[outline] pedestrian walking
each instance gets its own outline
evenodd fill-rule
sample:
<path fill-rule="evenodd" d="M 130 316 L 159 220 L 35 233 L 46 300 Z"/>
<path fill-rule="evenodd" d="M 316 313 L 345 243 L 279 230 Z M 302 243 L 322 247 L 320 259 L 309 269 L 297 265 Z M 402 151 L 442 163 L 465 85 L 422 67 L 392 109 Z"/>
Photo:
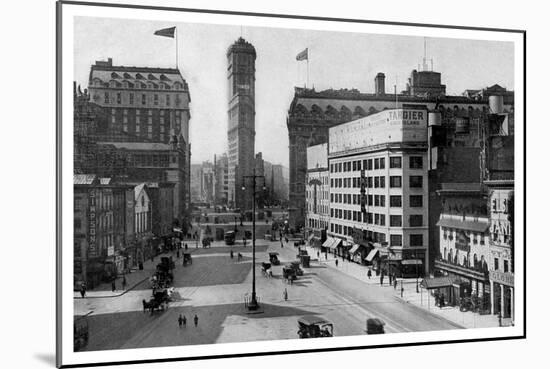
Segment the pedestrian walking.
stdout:
<path fill-rule="evenodd" d="M 393 282 L 394 290 L 396 289 L 397 285 L 397 281 L 395 275 L 393 278 Z"/>
<path fill-rule="evenodd" d="M 81 286 L 80 291 L 82 299 L 83 298 L 85 298 L 86 291 L 86 287 L 85 283 L 82 283 Z"/>
<path fill-rule="evenodd" d="M 318 260 L 320 257 L 320 253 L 321 252 L 317 251 L 317 256 Z"/>
<path fill-rule="evenodd" d="M 127 282 L 125 276 L 123 276 L 122 283 L 122 289 L 125 290 L 126 288 Z"/>
<path fill-rule="evenodd" d="M 183 324 L 183 318 L 181 313 L 178 318 L 178 322 L 179 328 L 181 328 Z"/>
<path fill-rule="evenodd" d="M 183 317 L 182 321 L 184 328 L 186 326 L 186 322 L 187 322 L 185 315 L 183 315 Z"/>
<path fill-rule="evenodd" d="M 114 280 L 112 282 L 112 292 L 115 292 L 116 288 L 116 284 Z"/>
<path fill-rule="evenodd" d="M 288 299 L 288 295 L 287 290 L 285 287 L 283 294 L 284 300 L 287 301 Z"/>
<path fill-rule="evenodd" d="M 335 266 L 338 267 L 338 259 L 335 259 Z"/>
<path fill-rule="evenodd" d="M 368 279 L 370 280 L 370 279 L 372 275 L 371 269 L 368 269 L 367 274 Z"/>
<path fill-rule="evenodd" d="M 285 241 L 288 245 L 289 240 L 286 236 L 285 239 Z"/>
<path fill-rule="evenodd" d="M 230 257 L 232 260 L 234 256 L 233 251 L 234 250 L 230 250 Z"/>
<path fill-rule="evenodd" d="M 197 327 L 199 318 L 198 317 L 195 313 L 194 319 L 194 323 L 195 327 Z"/>
<path fill-rule="evenodd" d="M 185 250 L 189 249 L 188 248 L 188 244 L 186 242 L 185 244 Z"/>
<path fill-rule="evenodd" d="M 382 272 L 380 275 L 380 284 L 382 287 L 384 278 L 384 273 Z"/>

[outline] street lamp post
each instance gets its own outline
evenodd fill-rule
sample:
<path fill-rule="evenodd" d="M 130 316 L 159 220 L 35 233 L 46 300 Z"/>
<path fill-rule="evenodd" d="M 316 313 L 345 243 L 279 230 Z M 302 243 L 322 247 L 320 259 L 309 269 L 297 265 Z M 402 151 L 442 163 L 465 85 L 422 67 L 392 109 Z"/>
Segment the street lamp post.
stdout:
<path fill-rule="evenodd" d="M 418 278 L 419 280 L 418 263 L 417 256 L 415 253 L 415 260 L 416 276 L 416 293 L 419 293 L 419 287 Z"/>
<path fill-rule="evenodd" d="M 256 182 L 258 178 L 264 178 L 264 188 L 265 186 L 265 177 L 256 175 L 255 168 L 252 175 L 248 176 L 243 176 L 243 181 L 247 178 L 252 179 L 252 186 L 253 198 L 252 205 L 253 203 L 252 216 L 252 254 L 253 252 L 252 261 L 252 293 L 250 302 L 248 304 L 248 310 L 258 310 L 259 306 L 256 295 L 255 270 L 255 223 L 256 219 L 255 215 L 256 201 Z M 243 182 L 242 191 L 246 190 Z"/>

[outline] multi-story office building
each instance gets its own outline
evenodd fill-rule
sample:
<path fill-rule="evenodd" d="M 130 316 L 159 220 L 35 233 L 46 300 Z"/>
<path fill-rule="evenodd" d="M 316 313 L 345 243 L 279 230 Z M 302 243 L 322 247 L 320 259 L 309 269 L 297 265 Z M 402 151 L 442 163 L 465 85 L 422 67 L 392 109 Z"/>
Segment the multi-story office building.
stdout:
<path fill-rule="evenodd" d="M 329 192 L 330 184 L 328 165 L 328 144 L 322 144 L 308 147 L 307 151 L 308 159 L 308 170 L 306 178 L 307 187 L 306 188 L 306 230 L 309 232 L 310 242 L 315 240 L 319 244 L 326 240 L 326 232 L 329 226 L 330 210 Z"/>
<path fill-rule="evenodd" d="M 190 96 L 188 86 L 178 69 L 119 66 L 114 66 L 110 57 L 107 61 L 98 61 L 91 67 L 88 90 L 91 103 L 101 107 L 108 119 L 99 121 L 96 132 L 97 142 L 112 145 L 116 148 L 127 143 L 135 143 L 150 144 L 151 147 L 139 146 L 140 153 L 129 159 L 117 149 L 114 153 L 110 152 L 103 162 L 107 161 L 115 174 L 127 174 L 123 171 L 132 166 L 135 161 L 148 162 L 139 155 L 151 157 L 150 163 L 144 165 L 157 169 L 163 169 L 170 162 L 178 165 L 178 175 L 167 173 L 165 178 L 146 179 L 136 177 L 131 179 L 146 181 L 167 181 L 175 183 L 174 210 L 177 217 L 182 217 L 189 204 L 190 154 L 189 130 L 190 114 L 189 110 Z M 168 163 L 164 162 L 162 157 L 146 154 L 149 149 L 155 151 L 159 144 L 166 145 L 167 150 L 171 148 L 168 144 L 174 144 L 175 151 L 180 152 L 170 155 Z M 108 169 L 103 163 L 103 170 Z"/>
<path fill-rule="evenodd" d="M 375 93 L 363 93 L 354 89 L 349 89 L 317 91 L 313 89 L 295 88 L 295 94 L 288 111 L 287 124 L 289 135 L 290 204 L 289 213 L 291 226 L 304 226 L 305 214 L 305 180 L 307 169 L 307 147 L 316 144 L 328 142 L 328 128 L 388 109 L 403 108 L 421 108 L 429 111 L 438 110 L 441 114 L 441 129 L 437 133 L 443 144 L 440 148 L 447 147 L 479 148 L 478 124 L 489 114 L 489 96 L 496 94 L 504 97 L 503 104 L 505 111 L 511 111 L 513 107 L 514 93 L 496 85 L 480 90 L 467 90 L 464 95 L 456 96 L 446 95 L 446 86 L 441 83 L 441 77 L 439 73 L 427 70 L 418 71 L 413 70 L 406 89 L 400 93 L 385 93 L 385 77 L 383 73 L 378 73 L 375 78 Z M 445 155 L 440 151 L 439 159 L 443 159 Z M 434 239 L 438 240 L 438 235 L 433 235 Z M 438 217 L 433 219 L 434 226 Z"/>
<path fill-rule="evenodd" d="M 214 159 L 215 175 L 215 205 L 227 205 L 228 198 L 229 186 L 228 159 L 227 154 L 223 153 L 225 154 L 218 156 L 215 155 Z"/>
<path fill-rule="evenodd" d="M 360 249 L 354 246 L 358 233 L 362 233 L 362 238 L 371 241 L 375 248 L 371 256 L 378 253 L 379 266 L 390 273 L 402 274 L 409 273 L 409 265 L 421 265 L 423 272 L 427 272 L 428 242 L 428 146 L 427 110 L 391 109 L 330 128 L 329 132 L 330 224 L 329 234 L 345 241 L 340 243 L 344 256 L 350 252 L 346 247 L 356 252 Z"/>
<path fill-rule="evenodd" d="M 241 37 L 227 49 L 228 66 L 227 70 L 228 88 L 228 149 L 229 171 L 229 204 L 244 211 L 252 208 L 252 190 L 250 185 L 245 185 L 243 176 L 251 176 L 255 166 L 255 71 L 256 50 L 252 45 Z M 241 190 L 244 184 L 245 190 Z"/>
<path fill-rule="evenodd" d="M 135 230 L 133 221 L 134 217 L 133 187 L 127 185 L 111 184 L 111 178 L 100 178 L 94 174 L 74 174 L 74 278 L 75 286 L 84 281 L 90 288 L 118 273 L 122 273 L 128 265 L 129 260 L 125 256 L 132 247 L 134 242 Z"/>

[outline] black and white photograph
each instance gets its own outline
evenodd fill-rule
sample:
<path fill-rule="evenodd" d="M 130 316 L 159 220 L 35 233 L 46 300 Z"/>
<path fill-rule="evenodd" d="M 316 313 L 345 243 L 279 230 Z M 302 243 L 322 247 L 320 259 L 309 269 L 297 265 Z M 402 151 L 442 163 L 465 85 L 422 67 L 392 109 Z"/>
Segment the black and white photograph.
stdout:
<path fill-rule="evenodd" d="M 446 342 L 525 337 L 524 120 L 524 34 L 522 30 L 475 29 L 218 12 L 91 6 L 67 3 L 58 5 L 60 113 L 58 123 L 59 192 L 58 293 L 58 365 L 215 357 Z"/>

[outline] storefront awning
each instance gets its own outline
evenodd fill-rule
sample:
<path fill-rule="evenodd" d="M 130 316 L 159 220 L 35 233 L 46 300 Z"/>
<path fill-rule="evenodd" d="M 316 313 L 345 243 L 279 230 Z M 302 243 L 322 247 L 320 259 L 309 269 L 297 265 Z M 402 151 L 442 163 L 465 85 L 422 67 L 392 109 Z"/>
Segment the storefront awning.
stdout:
<path fill-rule="evenodd" d="M 446 218 L 441 218 L 436 224 L 437 226 L 451 228 L 471 231 L 476 232 L 484 233 L 490 225 L 484 222 L 466 221 L 459 220 Z"/>
<path fill-rule="evenodd" d="M 354 244 L 348 241 L 344 240 L 343 240 L 340 246 L 348 248 L 346 247 L 352 247 L 353 245 Z"/>
<path fill-rule="evenodd" d="M 402 260 L 401 264 L 404 265 L 421 265 L 423 264 L 422 260 L 416 259 L 408 259 L 406 260 Z"/>
<path fill-rule="evenodd" d="M 356 244 L 355 243 L 349 251 L 349 253 L 353 254 L 357 252 L 360 246 L 361 245 Z"/>
<path fill-rule="evenodd" d="M 373 259 L 379 251 L 378 249 L 372 249 L 367 256 L 366 259 L 369 262 L 373 260 Z"/>
<path fill-rule="evenodd" d="M 437 277 L 435 278 L 431 278 L 425 279 L 421 282 L 421 286 L 425 287 L 427 289 L 434 289 L 448 287 L 452 286 L 453 283 L 450 277 Z"/>
<path fill-rule="evenodd" d="M 341 244 L 342 240 L 338 238 L 333 238 L 333 242 L 328 246 L 330 249 L 335 249 Z"/>
<path fill-rule="evenodd" d="M 329 247 L 331 243 L 332 243 L 334 239 L 331 237 L 327 237 L 327 238 L 323 244 L 322 243 L 322 247 Z"/>

